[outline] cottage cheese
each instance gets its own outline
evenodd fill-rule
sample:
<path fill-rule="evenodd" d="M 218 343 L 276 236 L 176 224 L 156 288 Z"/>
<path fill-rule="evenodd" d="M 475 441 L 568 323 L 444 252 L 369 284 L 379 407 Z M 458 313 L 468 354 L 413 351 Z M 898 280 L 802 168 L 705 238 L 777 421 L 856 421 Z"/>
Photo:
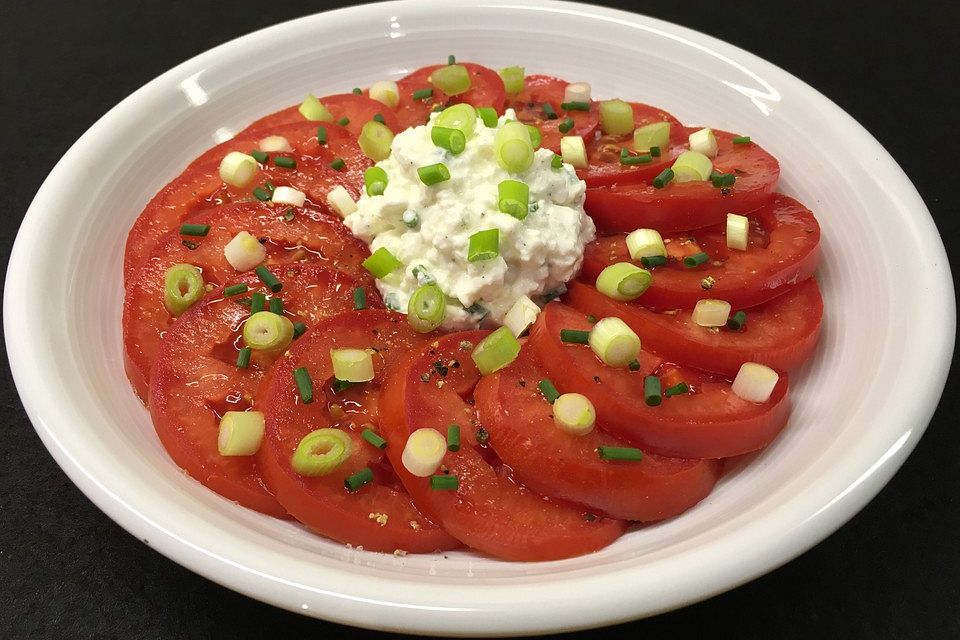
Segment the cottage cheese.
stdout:
<path fill-rule="evenodd" d="M 525 295 L 534 298 L 559 290 L 580 271 L 585 245 L 595 237 L 594 223 L 584 212 L 585 185 L 567 163 L 557 170 L 551 167 L 553 151 L 537 149 L 532 166 L 523 174 L 511 174 L 499 166 L 494 155 L 494 136 L 497 129 L 516 115 L 509 109 L 494 128 L 487 128 L 479 118 L 464 152 L 455 156 L 432 143 L 430 133 L 433 123 L 408 129 L 394 137 L 391 156 L 377 164 L 387 172 L 389 183 L 382 196 L 361 195 L 356 211 L 346 216 L 345 224 L 374 251 L 385 246 L 405 267 L 376 283 L 388 306 L 403 311 L 417 286 L 434 280 L 448 297 L 444 328 L 454 330 L 476 328 L 482 323 L 500 323 L 517 299 Z M 529 186 L 530 202 L 528 216 L 522 221 L 498 210 L 498 184 L 505 179 L 521 180 Z M 500 231 L 499 257 L 473 263 L 467 261 L 469 238 L 474 232 L 494 228 Z M 431 187 L 420 182 L 416 168 L 440 162 L 447 166 L 452 178 Z M 420 219 L 412 228 L 403 222 Z"/>

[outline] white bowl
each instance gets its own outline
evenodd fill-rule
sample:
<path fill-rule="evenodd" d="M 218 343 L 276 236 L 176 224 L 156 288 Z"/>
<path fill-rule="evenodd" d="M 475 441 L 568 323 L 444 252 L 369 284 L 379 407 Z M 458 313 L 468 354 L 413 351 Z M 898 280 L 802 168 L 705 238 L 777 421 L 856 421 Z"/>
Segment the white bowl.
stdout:
<path fill-rule="evenodd" d="M 51 172 L 24 219 L 9 266 L 4 311 L 9 358 L 26 410 L 51 454 L 89 498 L 123 527 L 175 561 L 234 590 L 293 611 L 363 627 L 445 635 L 535 633 L 609 624 L 669 610 L 721 592 L 783 564 L 834 531 L 878 492 L 915 446 L 938 401 L 954 344 L 954 296 L 943 246 L 922 200 L 895 162 L 865 130 L 829 100 L 789 74 L 744 51 L 684 28 L 623 12 L 560 2 L 466 3 L 414 0 L 323 13 L 272 27 L 213 49 L 173 69 L 130 96 L 94 125 Z M 465 552 L 402 558 L 353 550 L 227 502 L 184 475 L 167 457 L 124 375 L 121 342 L 121 257 L 126 233 L 147 200 L 199 153 L 261 115 L 298 101 L 307 90 L 322 96 L 444 60 L 448 52 L 495 67 L 521 63 L 529 70 L 591 81 L 596 95 L 628 97 L 660 105 L 685 120 L 749 134 L 782 161 L 781 189 L 807 203 L 817 214 L 823 229 L 823 264 L 819 272 L 826 308 L 822 343 L 813 360 L 793 378 L 794 411 L 787 429 L 772 446 L 722 480 L 710 498 L 679 518 L 633 531 L 598 554 L 555 563 L 508 564 Z"/>

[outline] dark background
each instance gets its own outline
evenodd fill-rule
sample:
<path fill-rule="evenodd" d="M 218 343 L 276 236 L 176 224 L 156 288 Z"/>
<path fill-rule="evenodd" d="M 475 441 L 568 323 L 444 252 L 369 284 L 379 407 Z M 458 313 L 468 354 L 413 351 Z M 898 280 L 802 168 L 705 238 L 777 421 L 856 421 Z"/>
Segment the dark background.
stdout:
<path fill-rule="evenodd" d="M 0 638 L 146 638 L 371 637 L 376 634 L 304 618 L 248 599 L 194 575 L 142 544 L 103 515 L 72 485 L 43 448 L 23 412 L 10 377 L 4 349 L 0 378 L 0 404 L 6 413 L 0 444 Z M 741 638 L 960 638 L 960 462 L 960 442 L 955 414 L 956 379 L 951 379 L 931 427 L 898 475 L 864 511 L 826 541 L 793 562 L 743 587 L 680 611 L 594 633 L 654 637 L 708 633 Z M 950 98 L 957 78 L 959 12 L 954 3 L 799 3 L 789 6 L 769 1 L 607 3 L 686 25 L 747 49 L 788 70 L 830 97 L 874 134 L 906 170 L 930 208 L 952 255 L 958 233 L 957 204 L 947 191 L 957 183 L 958 110 Z M 73 142 L 110 107 L 161 72 L 217 44 L 272 23 L 348 3 L 281 0 L 202 4 L 187 1 L 149 2 L 126 0 L 77 4 L 0 0 L 0 71 L 1 93 L 0 248 L 4 268 L 20 219 L 44 177 Z"/>

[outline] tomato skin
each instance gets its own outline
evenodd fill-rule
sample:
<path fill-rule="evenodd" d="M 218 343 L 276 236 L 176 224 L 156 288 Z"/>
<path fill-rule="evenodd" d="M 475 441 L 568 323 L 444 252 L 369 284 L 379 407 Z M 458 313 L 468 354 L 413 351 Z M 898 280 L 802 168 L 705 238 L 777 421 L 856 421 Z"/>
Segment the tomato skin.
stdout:
<path fill-rule="evenodd" d="M 420 126 L 426 123 L 434 106 L 447 106 L 454 103 L 466 103 L 476 107 L 493 107 L 500 115 L 504 111 L 506 96 L 502 80 L 496 71 L 475 63 L 465 62 L 457 62 L 467 68 L 471 78 L 471 88 L 465 93 L 451 97 L 432 86 L 428 79 L 432 71 L 447 65 L 431 65 L 420 68 L 397 81 L 399 92 L 399 103 L 394 112 L 401 128 Z M 426 100 L 415 100 L 412 95 L 416 90 L 433 88 L 433 96 Z"/>
<path fill-rule="evenodd" d="M 669 153 L 662 155 L 659 162 L 640 165 L 634 171 L 623 171 L 611 177 L 601 188 L 588 188 L 585 208 L 601 233 L 627 233 L 639 228 L 654 228 L 662 232 L 688 230 L 721 223 L 728 212 L 746 214 L 770 203 L 774 198 L 780 170 L 777 160 L 755 143 L 733 144 L 734 134 L 714 129 L 719 149 L 713 165 L 716 170 L 723 173 L 739 172 L 735 185 L 728 189 L 715 188 L 710 181 L 678 183 L 670 183 L 660 190 L 649 183 L 664 169 L 669 167 L 680 152 L 687 150 L 686 136 L 698 128 L 677 128 L 683 140 L 674 140 Z M 600 181 L 588 181 L 588 187 L 598 187 Z M 610 164 L 600 166 L 595 170 L 600 170 Z"/>
<path fill-rule="evenodd" d="M 524 80 L 524 90 L 518 95 L 508 97 L 508 107 L 513 108 L 519 121 L 536 126 L 541 130 L 541 147 L 549 149 L 556 153 L 560 153 L 560 139 L 564 136 L 582 136 L 587 143 L 594 138 L 599 126 L 599 115 L 598 104 L 592 100 L 589 111 L 566 111 L 561 107 L 568 82 L 549 75 L 527 75 Z M 556 119 L 546 119 L 541 106 L 548 102 L 558 115 Z M 558 129 L 567 117 L 573 120 L 574 126 L 565 133 Z"/>
<path fill-rule="evenodd" d="M 697 244 L 684 245 L 692 234 L 681 234 L 665 238 L 671 262 L 655 269 L 652 283 L 640 301 L 648 308 L 665 310 L 693 308 L 700 299 L 721 299 L 730 302 L 734 309 L 744 309 L 767 302 L 812 276 L 819 262 L 820 228 L 812 212 L 794 199 L 778 194 L 772 203 L 748 215 L 752 222 L 747 251 L 730 250 L 726 245 L 725 226 L 720 225 L 695 231 L 693 237 Z M 604 268 L 614 263 L 631 261 L 623 236 L 603 236 L 586 246 L 581 280 L 592 284 Z M 699 267 L 685 268 L 677 258 L 702 249 L 712 259 Z M 704 289 L 700 283 L 707 275 L 715 278 L 711 289 Z"/>
<path fill-rule="evenodd" d="M 424 345 L 429 338 L 411 330 L 403 315 L 383 310 L 350 311 L 321 322 L 299 340 L 276 364 L 257 395 L 256 407 L 266 414 L 266 436 L 258 457 L 267 485 L 274 491 L 278 501 L 297 519 L 322 535 L 369 550 L 391 552 L 398 549 L 411 552 L 428 552 L 459 547 L 459 543 L 421 513 L 385 465 L 384 453 L 362 439 L 361 432 L 367 425 L 379 431 L 377 400 L 385 369 L 409 350 Z M 316 477 L 302 477 L 293 470 L 290 459 L 302 436 L 320 427 L 337 427 L 349 434 L 354 444 L 351 455 L 329 474 Z M 375 365 L 377 375 L 374 380 L 352 389 L 348 400 L 342 395 L 324 397 L 325 382 L 333 377 L 330 348 L 376 348 Z M 315 399 L 310 405 L 301 402 L 292 373 L 298 367 L 306 367 L 313 381 Z M 349 494 L 343 486 L 344 478 L 366 467 L 374 470 L 374 481 Z M 369 514 L 386 514 L 389 518 L 381 524 Z M 334 418 L 333 403 L 341 407 Z M 391 441 L 387 449 L 401 446 Z"/>
<path fill-rule="evenodd" d="M 482 424 L 489 433 L 491 446 L 525 485 L 541 494 L 564 499 L 599 509 L 612 517 L 640 521 L 652 521 L 672 517 L 688 509 L 708 495 L 719 476 L 720 467 L 717 461 L 666 458 L 647 453 L 640 462 L 602 461 L 596 453 L 598 446 L 630 446 L 602 431 L 602 424 L 585 436 L 574 436 L 561 431 L 554 423 L 551 406 L 537 389 L 537 382 L 545 377 L 530 350 L 526 348 L 511 366 L 481 380 L 474 394 Z"/>
<path fill-rule="evenodd" d="M 333 114 L 334 122 L 307 121 L 299 111 L 300 104 L 295 105 L 259 119 L 252 123 L 238 135 L 263 137 L 273 135 L 272 130 L 286 125 L 308 123 L 315 131 L 320 126 L 335 125 L 336 121 L 344 117 L 348 118 L 349 122 L 346 126 L 354 141 L 358 138 L 365 123 L 371 121 L 377 113 L 383 116 L 385 125 L 395 133 L 403 129 L 391 108 L 364 95 L 347 93 L 324 96 L 317 99 Z"/>
<path fill-rule="evenodd" d="M 463 340 L 475 345 L 488 333 L 483 330 L 445 335 L 423 352 L 413 353 L 390 372 L 380 400 L 382 429 L 386 438 L 399 446 L 388 446 L 387 453 L 396 472 L 418 506 L 440 523 L 452 535 L 477 550 L 505 560 L 540 561 L 553 560 L 585 554 L 603 547 L 615 540 L 624 530 L 624 522 L 589 516 L 581 508 L 543 498 L 516 484 L 505 467 L 496 468 L 489 460 L 492 453 L 476 439 L 477 423 L 475 411 L 456 391 L 471 387 L 480 377 L 468 350 L 459 347 Z M 452 491 L 431 490 L 429 478 L 414 477 L 403 465 L 401 458 L 404 443 L 411 432 L 420 427 L 435 427 L 443 434 L 450 423 L 461 424 L 461 449 L 446 454 L 442 465 L 459 478 L 459 489 Z M 434 375 L 425 383 L 420 375 L 434 371 L 433 362 L 456 360 L 461 366 L 451 367 L 441 387 Z"/>
<path fill-rule="evenodd" d="M 598 421 L 611 434 L 661 455 L 685 458 L 724 458 L 757 450 L 767 445 L 785 426 L 789 412 L 786 375 L 782 375 L 769 401 L 762 404 L 749 403 L 733 394 L 729 383 L 691 369 L 681 370 L 682 378 L 694 387 L 695 393 L 665 398 L 660 406 L 650 407 L 643 402 L 643 381 L 645 376 L 659 373 L 666 367 L 661 359 L 641 350 L 639 371 L 608 367 L 599 360 L 588 346 L 562 343 L 559 336 L 561 328 L 589 330 L 591 326 L 585 315 L 562 304 L 554 302 L 547 305 L 532 328 L 528 342 L 534 349 L 538 360 L 559 391 L 580 393 L 588 397 L 596 408 Z"/>
<path fill-rule="evenodd" d="M 745 328 L 737 332 L 723 328 L 714 332 L 694 324 L 691 310 L 683 310 L 667 315 L 646 309 L 639 303 L 642 298 L 632 303 L 616 301 L 602 294 L 591 285 L 580 282 L 570 282 L 563 302 L 582 312 L 600 318 L 614 316 L 626 322 L 641 338 L 643 347 L 669 361 L 728 376 L 734 378 L 743 362 L 758 362 L 780 371 L 789 371 L 799 366 L 809 358 L 818 341 L 823 309 L 822 299 L 815 279 L 810 278 L 771 300 L 749 310 Z"/>

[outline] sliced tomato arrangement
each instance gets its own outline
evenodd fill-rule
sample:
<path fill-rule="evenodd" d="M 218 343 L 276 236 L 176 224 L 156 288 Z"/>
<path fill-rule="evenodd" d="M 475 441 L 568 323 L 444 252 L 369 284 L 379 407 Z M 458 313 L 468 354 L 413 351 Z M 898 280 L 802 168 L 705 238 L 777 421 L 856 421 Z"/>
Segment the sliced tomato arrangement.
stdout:
<path fill-rule="evenodd" d="M 591 101 L 588 111 L 562 109 L 567 81 L 547 75 L 527 75 L 524 80 L 524 90 L 519 94 L 509 98 L 508 106 L 514 109 L 519 121 L 538 127 L 541 133 L 541 146 L 550 149 L 556 153 L 560 153 L 560 139 L 564 136 L 581 136 L 586 142 L 594 139 L 599 125 L 599 112 L 597 103 Z M 568 119 L 572 120 L 572 127 L 565 132 L 561 131 L 560 126 Z M 556 117 L 549 117 L 544 110 L 544 104 L 549 104 Z"/>
<path fill-rule="evenodd" d="M 411 354 L 389 376 L 380 400 L 382 434 L 392 443 L 404 443 L 411 432 L 423 427 L 433 428 L 445 434 L 449 424 L 461 426 L 461 444 L 459 450 L 446 453 L 439 474 L 457 476 L 459 486 L 453 490 L 431 489 L 431 478 L 416 477 L 406 469 L 401 459 L 402 447 L 388 445 L 387 452 L 394 469 L 418 506 L 436 520 L 452 535 L 471 547 L 499 558 L 532 561 L 554 560 L 588 553 L 608 545 L 623 532 L 624 522 L 594 515 L 590 510 L 545 498 L 521 486 L 477 437 L 478 424 L 475 409 L 458 394 L 479 381 L 480 374 L 470 357 L 470 351 L 488 332 L 474 331 L 447 335 Z"/>
<path fill-rule="evenodd" d="M 259 462 L 268 485 L 281 505 L 297 519 L 319 533 L 342 542 L 376 551 L 428 552 L 458 547 L 459 543 L 418 510 L 386 462 L 384 452 L 363 439 L 361 435 L 364 428 L 377 429 L 378 416 L 377 397 L 387 368 L 409 350 L 425 344 L 430 338 L 412 331 L 403 315 L 381 310 L 352 311 L 322 322 L 291 347 L 289 354 L 280 359 L 259 392 L 255 407 L 265 414 L 266 437 L 259 454 Z M 309 477 L 298 474 L 292 467 L 291 458 L 302 438 L 317 428 L 338 428 L 350 435 L 353 445 L 349 456 L 329 474 Z M 338 394 L 329 388 L 334 374 L 329 350 L 338 348 L 375 349 L 376 379 Z M 294 370 L 305 367 L 311 378 L 315 396 L 312 402 L 304 403 L 294 379 Z M 344 487 L 345 478 L 365 468 L 373 470 L 373 481 L 351 493 Z M 388 439 L 387 449 L 402 448 L 402 443 Z"/>
<path fill-rule="evenodd" d="M 506 97 L 503 82 L 497 72 L 481 65 L 467 62 L 457 62 L 467 69 L 471 80 L 471 88 L 463 94 L 448 96 L 431 84 L 430 75 L 437 69 L 445 65 L 433 65 L 422 67 L 398 81 L 399 103 L 394 112 L 402 128 L 419 126 L 426 123 L 432 110 L 437 106 L 445 106 L 456 103 L 465 103 L 477 107 L 492 107 L 501 115 L 505 107 Z M 429 98 L 415 99 L 414 92 L 432 88 L 432 94 Z"/>

